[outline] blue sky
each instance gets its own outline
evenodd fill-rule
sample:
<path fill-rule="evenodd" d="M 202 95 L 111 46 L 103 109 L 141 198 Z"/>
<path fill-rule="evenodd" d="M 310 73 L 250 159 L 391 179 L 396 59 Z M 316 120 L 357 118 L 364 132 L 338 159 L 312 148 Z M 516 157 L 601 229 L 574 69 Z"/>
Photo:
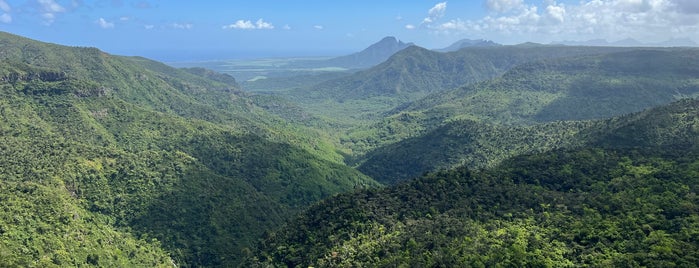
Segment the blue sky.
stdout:
<path fill-rule="evenodd" d="M 379 0 L 331 1 L 281 1 L 231 1 L 89 0 L 0 0 L 0 30 L 58 44 L 97 47 L 110 53 L 126 55 L 141 55 L 165 61 L 224 58 L 340 55 L 360 50 L 386 36 L 395 36 L 405 42 L 412 42 L 427 48 L 442 48 L 460 39 L 486 39 L 506 44 L 512 44 L 530 41 L 545 43 L 566 40 L 606 39 L 612 41 L 631 38 L 646 42 L 658 42 L 673 38 L 688 38 L 699 43 L 699 0 L 521 0 L 383 1 Z"/>

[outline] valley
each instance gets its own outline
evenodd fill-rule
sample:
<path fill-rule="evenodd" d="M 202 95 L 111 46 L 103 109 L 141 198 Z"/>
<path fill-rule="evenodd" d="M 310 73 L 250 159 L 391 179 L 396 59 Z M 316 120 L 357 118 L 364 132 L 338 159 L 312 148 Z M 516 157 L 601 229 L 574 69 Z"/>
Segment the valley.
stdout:
<path fill-rule="evenodd" d="M 686 47 L 595 47 L 534 44 L 502 45 L 484 40 L 462 40 L 438 52 L 388 37 L 356 53 L 338 57 L 195 62 L 165 64 L 144 58 L 112 55 L 95 48 L 72 47 L 46 43 L 0 31 L 0 238 L 0 266 L 28 267 L 104 266 L 109 267 L 242 267 L 485 266 L 535 266 L 558 267 L 599 266 L 691 266 L 699 261 L 699 180 L 699 49 Z"/>

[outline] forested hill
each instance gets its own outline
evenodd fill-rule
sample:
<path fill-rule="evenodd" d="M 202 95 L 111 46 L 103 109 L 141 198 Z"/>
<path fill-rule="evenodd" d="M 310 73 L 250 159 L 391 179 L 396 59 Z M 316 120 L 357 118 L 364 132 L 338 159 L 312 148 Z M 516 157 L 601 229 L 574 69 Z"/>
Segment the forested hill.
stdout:
<path fill-rule="evenodd" d="M 389 112 L 385 117 L 370 125 L 362 127 L 348 139 L 357 150 L 372 149 L 354 160 L 361 171 L 383 182 L 408 179 L 429 171 L 464 164 L 473 169 L 494 164 L 505 158 L 519 154 L 572 146 L 586 140 L 578 134 L 588 128 L 585 123 L 571 121 L 605 118 L 636 112 L 684 98 L 696 98 L 699 94 L 699 49 L 686 49 L 644 48 L 604 54 L 557 58 L 523 63 L 493 79 L 434 94 Z"/>
<path fill-rule="evenodd" d="M 249 264 L 293 266 L 354 266 L 469 267 L 473 266 L 598 267 L 653 267 L 694 266 L 699 260 L 699 205 L 697 194 L 699 181 L 699 153 L 696 146 L 699 123 L 697 116 L 698 101 L 692 100 L 605 122 L 618 127 L 607 133 L 598 133 L 594 142 L 576 149 L 560 150 L 514 157 L 493 168 L 481 171 L 470 171 L 464 167 L 428 174 L 409 182 L 382 189 L 367 190 L 338 196 L 314 206 L 284 229 L 269 234 L 256 256 L 248 260 Z"/>
<path fill-rule="evenodd" d="M 406 139 L 377 149 L 365 155 L 358 169 L 382 183 L 390 184 L 414 178 L 424 173 L 463 165 L 473 169 L 491 167 L 508 158 L 523 154 L 540 153 L 557 149 L 573 149 L 592 145 L 596 146 L 646 148 L 660 145 L 670 148 L 690 148 L 698 144 L 699 126 L 699 101 L 686 99 L 673 104 L 611 119 L 592 121 L 566 121 L 526 126 L 493 124 L 468 120 L 457 120 L 449 122 L 422 135 Z"/>
<path fill-rule="evenodd" d="M 113 56 L 94 48 L 76 48 L 43 43 L 0 32 L 0 243 L 0 266 L 19 267 L 73 267 L 89 265 L 113 267 L 194 266 L 236 266 L 263 232 L 275 228 L 298 211 L 326 197 L 352 189 L 377 185 L 372 179 L 344 165 L 333 146 L 317 133 L 301 127 L 290 128 L 283 119 L 267 113 L 245 94 L 237 90 L 234 78 L 198 69 L 180 70 L 144 58 Z"/>
<path fill-rule="evenodd" d="M 681 98 L 696 96 L 699 92 L 699 49 L 675 49 L 647 48 L 620 52 L 603 54 L 560 58 L 522 63 L 494 79 L 434 94 L 393 111 L 393 115 L 403 112 L 419 113 L 440 120 L 464 117 L 503 123 L 531 123 L 561 120 L 578 120 L 604 118 L 640 111 L 646 108 L 662 105 Z"/>
<path fill-rule="evenodd" d="M 358 72 L 353 75 L 324 82 L 313 87 L 310 93 L 306 93 L 302 90 L 293 94 L 309 94 L 317 98 L 342 100 L 355 99 L 363 99 L 380 96 L 388 96 L 408 100 L 412 100 L 430 93 L 452 89 L 465 84 L 481 81 L 497 77 L 513 67 L 526 62 L 555 58 L 606 53 L 629 49 L 623 48 L 549 46 L 528 47 L 509 46 L 487 47 L 475 47 L 462 49 L 454 52 L 442 53 L 429 50 L 417 46 L 413 46 L 398 52 L 382 63 L 369 69 Z"/>

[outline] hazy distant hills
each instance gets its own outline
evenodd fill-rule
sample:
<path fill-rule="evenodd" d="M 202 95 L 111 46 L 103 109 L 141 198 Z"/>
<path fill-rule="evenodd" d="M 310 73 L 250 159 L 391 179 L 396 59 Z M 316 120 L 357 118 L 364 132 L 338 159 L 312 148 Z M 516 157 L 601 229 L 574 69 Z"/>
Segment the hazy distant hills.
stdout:
<path fill-rule="evenodd" d="M 397 52 L 414 45 L 411 43 L 405 43 L 392 36 L 384 38 L 361 51 L 347 55 L 324 60 L 303 60 L 290 62 L 288 67 L 319 68 L 330 68 L 328 67 L 351 69 L 365 69 L 376 65 L 384 61 Z"/>
<path fill-rule="evenodd" d="M 614 46 L 637 47 L 695 47 L 699 46 L 697 43 L 688 38 L 682 39 L 670 39 L 662 42 L 652 43 L 644 43 L 634 39 L 628 38 L 627 39 L 617 40 L 619 41 L 610 42 L 604 39 L 598 39 L 583 41 L 568 41 L 554 42 L 555 44 L 559 44 L 575 46 Z"/>
<path fill-rule="evenodd" d="M 567 57 L 579 55 L 587 55 L 624 50 L 628 50 L 623 48 L 585 47 L 519 47 L 515 46 L 471 47 L 448 53 L 441 53 L 414 46 L 397 53 L 381 64 L 346 77 L 332 80 L 315 86 L 313 91 L 322 92 L 329 98 L 346 99 L 359 99 L 377 96 L 412 97 L 454 88 L 463 85 L 493 78 L 522 63 L 550 58 Z"/>
<path fill-rule="evenodd" d="M 346 68 L 351 69 L 360 69 L 374 66 L 384 61 L 394 54 L 408 47 L 413 46 L 413 43 L 405 43 L 393 37 L 386 37 L 376 43 L 371 45 L 362 51 L 348 55 L 330 59 L 322 62 L 322 64 L 329 66 Z"/>
<path fill-rule="evenodd" d="M 494 46 L 498 46 L 502 45 L 489 40 L 477 39 L 479 40 L 467 39 L 463 39 L 458 41 L 457 41 L 450 45 L 450 46 L 440 49 L 436 49 L 435 51 L 444 52 L 450 52 L 459 50 L 463 48 L 470 47 L 485 47 Z"/>

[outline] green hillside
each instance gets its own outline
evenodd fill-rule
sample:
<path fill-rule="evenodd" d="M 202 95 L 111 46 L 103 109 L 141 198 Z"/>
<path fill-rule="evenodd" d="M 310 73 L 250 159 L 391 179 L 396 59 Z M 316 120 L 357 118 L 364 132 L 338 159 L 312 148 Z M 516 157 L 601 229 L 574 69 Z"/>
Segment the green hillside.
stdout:
<path fill-rule="evenodd" d="M 697 77 L 699 50 L 693 49 L 654 49 L 648 48 L 629 51 L 587 56 L 569 57 L 523 63 L 494 79 L 480 83 L 468 85 L 442 93 L 436 93 L 392 112 L 422 112 L 428 119 L 461 118 L 474 118 L 491 122 L 514 123 L 531 123 L 564 120 L 579 120 L 605 118 L 640 111 L 647 108 L 668 103 L 681 98 L 696 96 L 699 90 Z"/>
<path fill-rule="evenodd" d="M 314 206 L 283 229 L 269 234 L 256 256 L 248 260 L 248 264 L 275 265 L 294 267 L 362 266 L 421 267 L 429 266 L 452 267 L 529 266 L 538 267 L 616 267 L 620 266 L 643 267 L 694 266 L 699 260 L 699 208 L 696 194 L 699 175 L 696 146 L 699 122 L 696 101 L 684 101 L 636 115 L 601 121 L 617 128 L 594 134 L 595 141 L 586 146 L 572 150 L 560 150 L 514 157 L 491 169 L 473 172 L 464 167 L 428 174 L 412 181 L 381 189 L 363 190 L 334 197 Z M 624 142 L 646 141 L 637 147 L 625 146 Z M 653 137 L 668 137 L 664 143 L 656 143 Z M 663 118 L 661 127 L 655 123 Z"/>
<path fill-rule="evenodd" d="M 622 115 L 665 104 L 679 99 L 699 97 L 698 63 L 699 49 L 641 49 L 600 55 L 562 58 L 521 64 L 497 78 L 448 91 L 434 94 L 393 111 L 380 121 L 351 130 L 343 140 L 355 152 L 370 151 L 352 161 L 363 172 L 383 182 L 414 177 L 423 173 L 462 164 L 472 168 L 484 167 L 511 156 L 578 144 L 585 138 L 573 135 L 581 131 L 582 123 L 558 123 L 559 121 L 586 120 Z"/>
<path fill-rule="evenodd" d="M 431 93 L 444 91 L 468 84 L 498 77 L 510 69 L 523 63 L 546 59 L 598 54 L 629 50 L 628 48 L 543 46 L 528 47 L 514 46 L 484 47 L 472 47 L 449 53 L 441 53 L 415 46 L 411 46 L 398 52 L 379 65 L 348 75 L 316 84 L 275 92 L 303 105 L 306 109 L 315 114 L 328 115 L 344 122 L 365 124 L 367 119 L 379 119 L 383 113 L 426 96 Z"/>
<path fill-rule="evenodd" d="M 288 126 L 284 119 L 267 112 L 248 95 L 238 90 L 234 78 L 199 69 L 176 69 L 142 58 L 112 56 L 93 48 L 74 48 L 42 43 L 4 33 L 0 33 L 0 136 L 3 140 L 0 161 L 0 198 L 4 209 L 0 213 L 0 266 L 82 266 L 91 264 L 105 266 L 235 266 L 253 247 L 261 233 L 276 227 L 303 208 L 333 194 L 357 188 L 376 186 L 376 182 L 361 173 L 342 164 L 342 155 L 317 131 L 301 126 Z"/>
<path fill-rule="evenodd" d="M 358 169 L 376 180 L 385 184 L 393 184 L 398 182 L 415 178 L 425 173 L 443 169 L 448 169 L 463 165 L 473 169 L 491 167 L 508 158 L 522 154 L 539 153 L 561 148 L 575 148 L 586 142 L 583 136 L 589 128 L 598 126 L 590 122 L 559 122 L 530 126 L 509 126 L 483 123 L 469 120 L 458 120 L 446 124 L 416 137 L 407 138 L 395 143 L 384 146 L 370 152 L 360 157 Z"/>

